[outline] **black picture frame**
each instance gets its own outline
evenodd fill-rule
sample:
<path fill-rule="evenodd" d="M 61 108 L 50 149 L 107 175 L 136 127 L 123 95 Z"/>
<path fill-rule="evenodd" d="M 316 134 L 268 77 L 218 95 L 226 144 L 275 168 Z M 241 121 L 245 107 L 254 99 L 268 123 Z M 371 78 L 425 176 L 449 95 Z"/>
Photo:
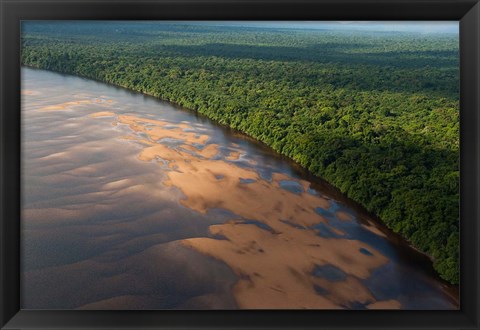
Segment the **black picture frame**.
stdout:
<path fill-rule="evenodd" d="M 479 235 L 480 143 L 480 5 L 477 0 L 286 0 L 195 0 L 121 0 L 117 1 L 69 0 L 0 0 L 1 22 L 1 53 L 0 172 L 0 232 L 1 236 L 0 255 L 1 286 L 0 291 L 0 329 L 205 329 L 209 328 L 224 329 L 460 329 L 479 329 Z M 20 21 L 25 20 L 76 20 L 80 19 L 115 20 L 193 20 L 410 20 L 460 20 L 461 108 L 460 114 L 461 124 L 461 262 L 460 309 L 449 311 L 347 311 L 284 310 L 257 311 L 253 310 L 223 311 L 36 311 L 20 310 L 19 258 L 20 254 L 20 85 Z"/>

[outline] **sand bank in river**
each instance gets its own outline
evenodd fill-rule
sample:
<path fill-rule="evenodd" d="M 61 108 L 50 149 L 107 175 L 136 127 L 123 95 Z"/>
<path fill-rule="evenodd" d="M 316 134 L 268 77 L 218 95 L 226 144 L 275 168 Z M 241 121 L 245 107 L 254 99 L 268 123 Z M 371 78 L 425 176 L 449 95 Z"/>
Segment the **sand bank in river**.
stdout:
<path fill-rule="evenodd" d="M 324 217 L 317 212 L 316 208 L 327 209 L 331 206 L 327 199 L 305 192 L 309 182 L 296 179 L 284 174 L 274 173 L 271 180 L 264 180 L 253 168 L 241 167 L 234 162 L 240 153 L 235 152 L 219 157 L 218 145 L 208 143 L 208 135 L 194 133 L 191 127 L 183 123 L 178 124 L 126 115 L 119 115 L 116 119 L 117 124 L 129 125 L 132 131 L 129 140 L 140 142 L 144 147 L 138 156 L 141 161 L 158 161 L 165 167 L 167 179 L 163 183 L 181 190 L 185 197 L 181 202 L 184 206 L 204 214 L 216 209 L 223 209 L 232 213 L 232 220 L 227 223 L 209 227 L 212 237 L 201 237 L 182 240 L 181 244 L 225 262 L 240 278 L 233 289 L 238 305 L 242 308 L 347 308 L 357 304 L 372 308 L 385 306 L 389 308 L 400 307 L 398 302 L 378 302 L 361 280 L 368 278 L 373 270 L 387 263 L 388 259 L 373 248 L 359 241 L 342 238 L 343 232 L 330 226 Z M 303 192 L 293 192 L 281 186 L 281 182 L 292 182 L 303 188 Z M 340 278 L 331 278 L 331 274 L 314 271 L 319 267 L 332 267 Z M 352 221 L 351 215 L 338 211 L 337 216 L 343 221 Z M 178 143 L 173 146 L 162 142 L 174 138 Z M 319 230 L 311 227 L 320 223 L 324 224 Z"/>
<path fill-rule="evenodd" d="M 91 114 L 90 115 L 91 118 L 106 117 L 110 117 L 115 115 L 115 113 L 110 111 L 100 111 L 102 112 L 98 112 Z"/>
<path fill-rule="evenodd" d="M 240 153 L 236 151 L 232 151 L 227 157 L 226 155 L 226 159 L 229 160 L 238 160 L 240 157 Z"/>
<path fill-rule="evenodd" d="M 35 90 L 22 90 L 21 93 L 23 95 L 40 95 L 40 92 Z"/>
<path fill-rule="evenodd" d="M 57 111 L 68 110 L 78 106 L 84 105 L 88 105 L 93 104 L 108 107 L 112 105 L 113 104 L 113 100 L 98 98 L 89 98 L 91 99 L 86 99 L 74 101 L 65 102 L 51 105 L 47 106 L 41 108 L 40 111 Z M 25 95 L 35 95 L 30 93 Z"/>

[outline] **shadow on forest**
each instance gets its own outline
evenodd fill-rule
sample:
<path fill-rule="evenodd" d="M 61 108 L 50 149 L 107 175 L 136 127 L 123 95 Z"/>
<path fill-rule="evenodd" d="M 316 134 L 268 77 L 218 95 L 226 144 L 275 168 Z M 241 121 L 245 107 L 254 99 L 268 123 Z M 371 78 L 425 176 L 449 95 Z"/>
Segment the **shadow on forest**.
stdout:
<path fill-rule="evenodd" d="M 352 44 L 330 43 L 300 48 L 296 47 L 260 46 L 215 43 L 202 45 L 164 45 L 142 50 L 157 55 L 162 52 L 173 56 L 192 57 L 208 57 L 213 56 L 237 60 L 246 59 L 269 61 L 302 62 L 313 62 L 332 66 L 328 72 L 321 70 L 287 72 L 291 79 L 299 78 L 306 85 L 318 86 L 319 81 L 330 84 L 336 88 L 342 88 L 360 91 L 383 91 L 417 93 L 431 92 L 443 97 L 458 99 L 459 95 L 459 63 L 457 51 L 435 51 L 363 53 L 348 53 L 349 50 L 357 50 L 366 46 L 361 44 Z M 266 73 L 276 79 L 284 79 L 285 73 L 281 70 L 277 73 L 272 70 Z M 394 70 L 399 70 L 397 75 Z"/>
<path fill-rule="evenodd" d="M 400 68 L 423 68 L 427 66 L 432 67 L 450 68 L 455 69 L 459 67 L 459 59 L 457 51 L 410 51 L 381 52 L 349 53 L 349 51 L 357 51 L 361 48 L 369 48 L 368 44 L 352 43 L 347 45 L 343 43 L 329 43 L 317 44 L 306 47 L 265 46 L 234 44 L 218 43 L 211 43 L 202 45 L 166 45 L 160 46 L 156 49 L 179 54 L 186 56 L 215 56 L 236 59 L 244 59 L 288 61 L 311 61 L 321 63 L 358 64 L 377 65 Z"/>

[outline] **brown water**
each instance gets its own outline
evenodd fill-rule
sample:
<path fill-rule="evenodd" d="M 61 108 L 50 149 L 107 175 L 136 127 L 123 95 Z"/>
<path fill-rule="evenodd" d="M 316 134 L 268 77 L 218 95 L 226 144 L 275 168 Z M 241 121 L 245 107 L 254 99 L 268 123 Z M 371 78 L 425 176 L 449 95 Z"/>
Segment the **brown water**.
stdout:
<path fill-rule="evenodd" d="M 23 185 L 22 228 L 22 309 L 223 309 L 246 308 L 457 309 L 456 289 L 443 284 L 432 271 L 428 260 L 416 252 L 336 191 L 258 143 L 187 111 L 146 96 L 85 79 L 38 70 L 22 68 L 22 175 Z"/>

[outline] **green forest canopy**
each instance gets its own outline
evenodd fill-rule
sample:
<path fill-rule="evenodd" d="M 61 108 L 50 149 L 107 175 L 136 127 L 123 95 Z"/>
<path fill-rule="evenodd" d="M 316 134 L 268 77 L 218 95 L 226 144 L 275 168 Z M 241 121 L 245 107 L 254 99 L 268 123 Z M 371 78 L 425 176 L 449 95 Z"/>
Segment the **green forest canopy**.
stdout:
<path fill-rule="evenodd" d="M 443 278 L 457 285 L 459 281 L 459 70 L 458 34 L 420 34 L 393 32 L 369 32 L 216 26 L 206 24 L 135 22 L 126 23 L 30 22 L 22 25 L 22 64 L 95 79 L 152 95 L 199 112 L 220 123 L 241 131 L 265 143 L 336 186 L 349 197 L 380 217 L 388 227 L 405 237 L 416 247 L 432 257 L 434 267 Z"/>

